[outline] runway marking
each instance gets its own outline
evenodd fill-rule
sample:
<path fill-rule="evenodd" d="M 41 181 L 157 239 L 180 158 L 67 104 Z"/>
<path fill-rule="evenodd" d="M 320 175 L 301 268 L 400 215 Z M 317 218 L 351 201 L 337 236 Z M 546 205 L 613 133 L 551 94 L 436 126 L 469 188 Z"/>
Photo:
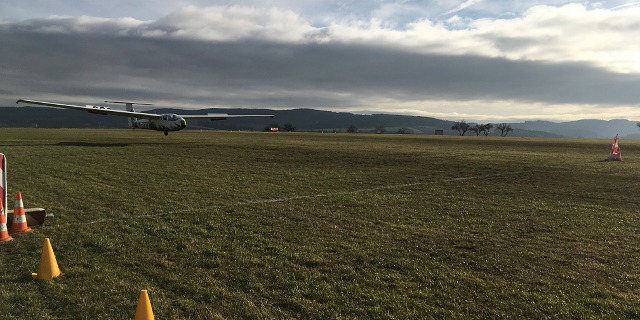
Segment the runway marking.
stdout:
<path fill-rule="evenodd" d="M 327 197 L 363 193 L 385 190 L 398 189 L 440 183 L 452 182 L 496 177 L 523 173 L 521 172 L 510 172 L 506 173 L 494 174 L 481 176 L 459 177 L 426 182 L 418 182 L 374 187 L 355 190 L 323 193 L 268 199 L 260 199 L 228 203 L 220 205 L 214 205 L 198 208 L 184 209 L 165 212 L 149 213 L 129 217 L 126 219 L 150 218 L 154 218 L 183 213 L 194 212 L 240 206 L 274 203 Z M 85 222 L 78 222 L 66 224 L 67 225 L 97 224 L 123 220 L 120 218 L 106 218 L 97 220 Z"/>

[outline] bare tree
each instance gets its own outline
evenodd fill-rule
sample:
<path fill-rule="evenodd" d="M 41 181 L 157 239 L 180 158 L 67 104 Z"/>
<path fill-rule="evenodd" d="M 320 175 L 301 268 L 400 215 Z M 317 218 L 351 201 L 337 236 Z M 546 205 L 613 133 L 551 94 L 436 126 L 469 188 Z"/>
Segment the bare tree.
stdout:
<path fill-rule="evenodd" d="M 284 124 L 283 129 L 284 131 L 289 132 L 293 132 L 297 129 L 296 128 L 293 124 L 289 123 L 285 123 L 287 124 Z"/>
<path fill-rule="evenodd" d="M 346 130 L 347 133 L 356 133 L 358 132 L 358 128 L 354 125 L 350 125 Z"/>
<path fill-rule="evenodd" d="M 460 121 L 455 123 L 451 128 L 453 130 L 455 130 L 459 132 L 460 136 L 464 136 L 465 133 L 470 130 L 471 127 L 464 119 Z"/>
<path fill-rule="evenodd" d="M 480 124 L 476 124 L 476 125 L 469 128 L 469 131 L 471 131 L 475 133 L 477 137 L 478 137 L 483 130 L 483 126 L 485 125 Z"/>
<path fill-rule="evenodd" d="M 493 127 L 493 124 L 489 123 L 483 125 L 482 131 L 485 136 L 488 136 L 490 132 L 490 131 Z"/>
<path fill-rule="evenodd" d="M 496 126 L 496 129 L 501 131 L 501 136 L 503 137 L 507 135 L 509 133 L 507 132 L 513 131 L 513 130 L 510 125 L 505 123 L 501 123 Z"/>

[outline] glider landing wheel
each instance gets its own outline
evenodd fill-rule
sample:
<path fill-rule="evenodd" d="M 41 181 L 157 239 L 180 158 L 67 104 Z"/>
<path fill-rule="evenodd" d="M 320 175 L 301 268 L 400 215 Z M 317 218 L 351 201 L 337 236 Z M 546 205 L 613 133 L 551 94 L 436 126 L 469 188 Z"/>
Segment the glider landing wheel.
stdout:
<path fill-rule="evenodd" d="M 168 136 L 168 131 L 164 131 L 164 135 L 167 136 Z"/>

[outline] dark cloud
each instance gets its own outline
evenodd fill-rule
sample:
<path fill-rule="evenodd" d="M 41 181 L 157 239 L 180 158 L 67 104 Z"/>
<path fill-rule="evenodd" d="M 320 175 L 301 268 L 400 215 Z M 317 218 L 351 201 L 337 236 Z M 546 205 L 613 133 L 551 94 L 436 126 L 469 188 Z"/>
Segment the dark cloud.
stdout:
<path fill-rule="evenodd" d="M 480 57 L 413 54 L 379 46 L 347 44 L 289 44 L 252 40 L 225 42 L 213 42 L 159 39 L 129 36 L 29 32 L 5 27 L 0 33 L 0 103 L 6 105 L 20 98 L 67 97 L 77 103 L 91 103 L 108 98 L 130 99 L 199 105 L 270 107 L 294 107 L 335 108 L 355 106 L 363 107 L 362 100 L 391 98 L 398 101 L 425 100 L 503 100 L 555 104 L 582 104 L 627 105 L 640 102 L 640 77 L 607 72 L 584 64 L 553 64 Z M 74 101 L 74 97 L 96 97 L 93 101 Z"/>

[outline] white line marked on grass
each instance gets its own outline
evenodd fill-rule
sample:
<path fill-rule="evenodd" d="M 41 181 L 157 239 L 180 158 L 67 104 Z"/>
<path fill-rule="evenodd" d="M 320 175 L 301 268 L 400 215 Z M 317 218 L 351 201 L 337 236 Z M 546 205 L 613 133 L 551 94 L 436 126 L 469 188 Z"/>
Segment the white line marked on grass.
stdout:
<path fill-rule="evenodd" d="M 220 205 L 211 205 L 206 207 L 186 209 L 177 210 L 165 212 L 149 213 L 129 217 L 126 219 L 151 218 L 155 218 L 170 215 L 191 212 L 203 211 L 212 209 L 216 209 L 250 205 L 274 203 L 327 197 L 334 196 L 372 192 L 384 190 L 397 189 L 440 183 L 452 182 L 488 178 L 501 176 L 518 174 L 523 172 L 510 172 L 508 173 L 493 174 L 481 176 L 459 177 L 426 182 L 420 182 L 382 186 L 366 188 L 354 190 L 323 193 L 268 199 L 260 199 L 227 203 Z M 65 224 L 68 225 L 95 224 L 112 222 L 122 220 L 119 218 L 106 218 L 97 220 L 85 222 L 80 222 Z"/>

